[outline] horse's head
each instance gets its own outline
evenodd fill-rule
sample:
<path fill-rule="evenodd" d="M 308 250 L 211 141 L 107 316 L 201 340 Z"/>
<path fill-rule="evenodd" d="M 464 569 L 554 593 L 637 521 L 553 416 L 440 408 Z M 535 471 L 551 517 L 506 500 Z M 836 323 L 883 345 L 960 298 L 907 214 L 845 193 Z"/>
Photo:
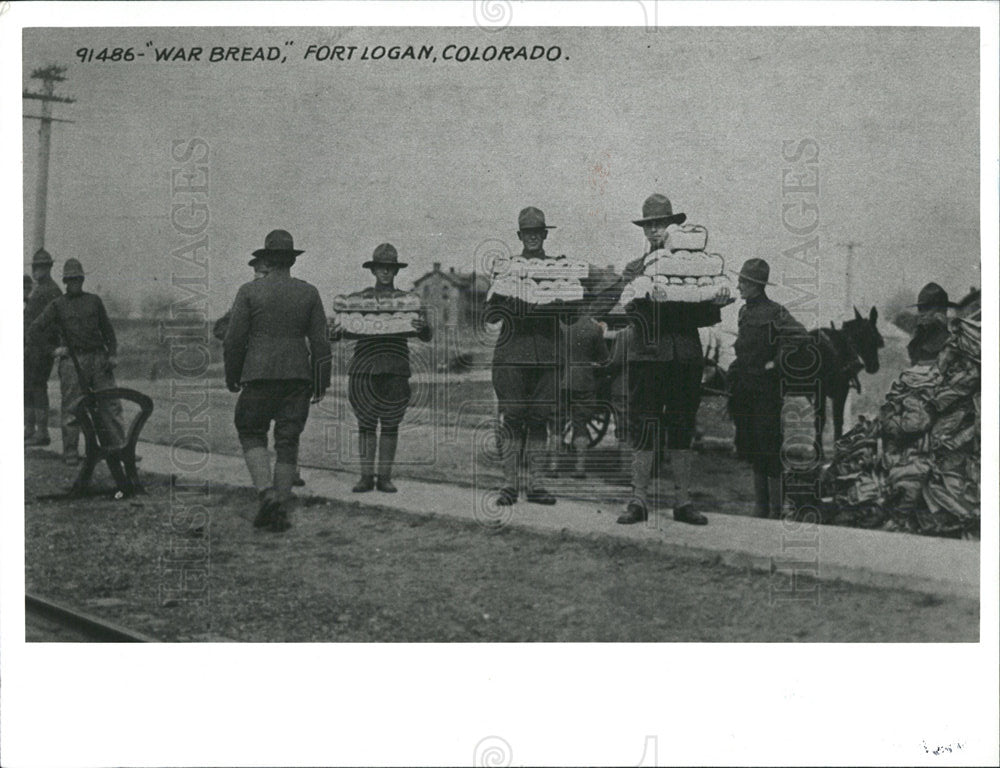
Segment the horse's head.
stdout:
<path fill-rule="evenodd" d="M 850 340 L 852 345 L 857 351 L 865 367 L 865 371 L 870 374 L 876 373 L 879 369 L 878 350 L 884 346 L 884 341 L 876 326 L 878 315 L 876 307 L 872 307 L 868 319 L 864 318 L 855 307 L 854 312 L 854 318 L 844 323 L 842 329 Z"/>

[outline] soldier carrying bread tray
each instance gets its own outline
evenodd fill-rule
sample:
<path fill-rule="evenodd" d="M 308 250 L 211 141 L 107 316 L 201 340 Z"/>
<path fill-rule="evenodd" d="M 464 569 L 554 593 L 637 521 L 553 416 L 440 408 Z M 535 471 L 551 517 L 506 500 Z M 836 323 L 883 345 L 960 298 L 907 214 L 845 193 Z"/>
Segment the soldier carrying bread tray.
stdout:
<path fill-rule="evenodd" d="M 408 264 L 399 261 L 396 248 L 387 242 L 376 247 L 371 258 L 361 266 L 372 271 L 376 284 L 356 294 L 335 297 L 333 307 L 335 314 L 330 327 L 330 341 L 352 338 L 357 339 L 348 369 L 348 399 L 358 421 L 361 478 L 352 490 L 358 494 L 375 489 L 394 494 L 397 490 L 391 479 L 398 442 L 399 427 L 411 398 L 410 378 L 411 373 L 408 337 L 413 336 L 426 342 L 432 339 L 432 329 L 425 318 L 419 298 L 414 294 L 396 289 L 394 283 L 395 275 Z"/>
<path fill-rule="evenodd" d="M 657 443 L 664 428 L 675 488 L 673 516 L 676 521 L 705 526 L 707 518 L 692 507 L 690 488 L 693 454 L 691 447 L 701 395 L 701 383 L 704 361 L 698 329 L 721 322 L 720 307 L 732 302 L 721 256 L 704 252 L 708 234 L 703 227 L 681 227 L 687 218 L 685 213 L 674 213 L 668 197 L 653 193 L 643 204 L 642 217 L 632 222 L 642 228 L 649 247 L 645 254 L 626 265 L 621 282 L 621 301 L 631 321 L 623 339 L 627 374 L 627 416 L 629 439 L 633 450 L 631 499 L 617 523 L 632 524 L 648 520 L 648 487 L 654 470 Z"/>
<path fill-rule="evenodd" d="M 492 381 L 503 423 L 498 435 L 503 474 L 497 505 L 508 506 L 517 502 L 521 477 L 526 479 L 528 502 L 550 505 L 557 501 L 542 485 L 541 478 L 546 452 L 548 420 L 556 409 L 559 331 L 559 320 L 578 313 L 584 297 L 583 281 L 589 276 L 589 264 L 560 257 L 547 257 L 543 245 L 550 229 L 541 210 L 528 206 L 519 213 L 517 235 L 523 246 L 522 254 L 495 262 L 484 318 L 485 322 L 501 322 L 500 333 L 495 345 L 492 366 Z"/>

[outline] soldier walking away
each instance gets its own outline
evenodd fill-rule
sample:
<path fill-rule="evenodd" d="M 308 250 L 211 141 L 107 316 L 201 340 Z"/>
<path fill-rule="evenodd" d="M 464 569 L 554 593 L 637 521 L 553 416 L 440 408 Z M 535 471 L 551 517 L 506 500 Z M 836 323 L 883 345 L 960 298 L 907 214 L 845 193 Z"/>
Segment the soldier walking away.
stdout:
<path fill-rule="evenodd" d="M 224 341 L 227 332 L 231 321 L 231 309 L 229 309 L 214 323 L 212 332 L 214 337 L 220 341 Z M 254 275 L 254 279 L 260 279 L 268 274 L 268 270 L 267 266 L 261 258 L 253 257 L 248 261 L 248 265 L 253 269 Z M 305 484 L 297 470 L 296 476 L 293 485 L 297 487 L 305 486 Z"/>
<path fill-rule="evenodd" d="M 796 351 L 808 339 L 806 330 L 783 306 L 771 300 L 765 292 L 769 276 L 769 265 L 762 259 L 753 258 L 746 261 L 739 274 L 737 288 L 745 303 L 739 312 L 738 333 L 734 347 L 736 358 L 729 371 L 730 391 L 730 410 L 736 429 L 735 442 L 738 456 L 750 463 L 753 469 L 755 517 L 781 518 L 783 502 L 781 448 L 782 444 L 782 394 L 780 361 Z"/>
<path fill-rule="evenodd" d="M 704 360 L 698 329 L 721 322 L 720 306 L 729 301 L 729 290 L 723 287 L 710 303 L 657 302 L 639 298 L 628 306 L 631 321 L 625 341 L 625 356 L 627 368 L 629 438 L 633 449 L 631 498 L 625 513 L 616 520 L 621 524 L 634 524 L 648 519 L 648 488 L 655 462 L 657 442 L 664 428 L 675 489 L 674 520 L 696 525 L 707 525 L 707 518 L 694 508 L 690 496 L 690 485 L 693 457 L 691 447 L 700 400 Z M 686 214 L 673 212 L 669 198 L 654 193 L 643 203 L 642 218 L 632 221 L 643 229 L 649 248 L 647 252 L 626 266 L 622 279 L 623 285 L 642 273 L 646 256 L 665 245 L 668 226 L 685 222 Z"/>
<path fill-rule="evenodd" d="M 516 502 L 519 494 L 519 478 L 527 477 L 527 501 L 551 506 L 557 501 L 541 484 L 541 460 L 545 455 L 548 420 L 555 405 L 558 321 L 555 313 L 526 312 L 509 297 L 492 295 L 483 316 L 486 322 L 502 321 L 500 334 L 495 346 L 492 364 L 492 381 L 504 423 L 500 433 L 500 450 L 504 478 L 497 503 L 508 507 Z M 523 246 L 522 258 L 544 260 L 546 256 L 543 246 L 549 230 L 556 227 L 546 225 L 543 211 L 528 206 L 519 213 L 517 235 Z"/>
<path fill-rule="evenodd" d="M 400 334 L 386 334 L 356 340 L 348 371 L 348 397 L 358 422 L 361 478 L 352 490 L 357 494 L 374 490 L 390 493 L 398 492 L 391 479 L 398 442 L 398 431 L 411 397 L 410 379 L 411 373 L 408 338 Z M 375 279 L 375 285 L 360 292 L 360 298 L 389 298 L 406 293 L 394 287 L 395 275 L 408 264 L 398 261 L 397 249 L 387 242 L 376 247 L 370 260 L 364 262 L 362 268 L 371 270 Z M 421 313 L 410 322 L 419 339 L 426 342 L 432 339 L 432 330 Z M 344 330 L 335 320 L 331 327 L 331 340 L 340 341 Z M 377 474 L 375 464 L 376 452 L 378 457 Z"/>
<path fill-rule="evenodd" d="M 56 346 L 56 337 L 54 329 L 46 335 L 29 338 L 28 329 L 54 299 L 63 294 L 51 275 L 53 260 L 50 253 L 40 248 L 32 257 L 32 276 L 25 281 L 26 290 L 33 277 L 34 284 L 24 309 L 24 397 L 25 419 L 25 445 L 33 447 L 48 446 L 50 442 L 48 427 L 49 402 L 48 393 L 48 382 L 53 366 L 53 353 Z"/>
<path fill-rule="evenodd" d="M 324 309 L 318 290 L 307 282 L 290 277 L 290 268 L 303 251 L 294 249 L 292 236 L 285 230 L 275 230 L 266 235 L 264 248 L 253 251 L 253 257 L 263 259 L 269 274 L 240 286 L 231 311 L 231 321 L 224 340 L 224 364 L 227 389 L 240 393 L 235 410 L 235 424 L 249 472 L 261 502 L 253 526 L 281 533 L 291 527 L 288 516 L 293 499 L 292 488 L 297 472 L 299 440 L 307 420 L 310 402 L 319 404 L 330 384 L 330 353 Z M 273 421 L 276 458 L 273 474 L 266 441 Z"/>
<path fill-rule="evenodd" d="M 61 392 L 61 419 L 64 461 L 71 466 L 79 462 L 78 452 L 80 428 L 75 412 L 85 394 L 116 388 L 113 370 L 117 363 L 117 340 L 103 303 L 98 296 L 82 291 L 85 276 L 81 263 L 73 257 L 64 262 L 63 278 L 67 293 L 52 300 L 32 324 L 28 333 L 34 345 L 56 333 L 59 345 L 55 352 L 57 358 Z M 125 438 L 121 403 L 115 399 L 99 401 L 96 425 L 102 445 L 110 448 L 123 447 Z"/>

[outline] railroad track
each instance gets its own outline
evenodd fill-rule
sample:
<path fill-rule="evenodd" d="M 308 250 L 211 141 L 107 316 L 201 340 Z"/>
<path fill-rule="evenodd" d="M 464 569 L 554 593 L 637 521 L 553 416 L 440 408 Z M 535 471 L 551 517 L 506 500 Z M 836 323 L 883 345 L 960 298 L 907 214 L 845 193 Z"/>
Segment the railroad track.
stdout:
<path fill-rule="evenodd" d="M 77 642 L 106 642 L 110 643 L 133 642 L 158 642 L 155 638 L 142 634 L 45 598 L 29 593 L 25 593 L 25 618 L 27 639 L 31 639 L 35 635 L 48 641 Z"/>

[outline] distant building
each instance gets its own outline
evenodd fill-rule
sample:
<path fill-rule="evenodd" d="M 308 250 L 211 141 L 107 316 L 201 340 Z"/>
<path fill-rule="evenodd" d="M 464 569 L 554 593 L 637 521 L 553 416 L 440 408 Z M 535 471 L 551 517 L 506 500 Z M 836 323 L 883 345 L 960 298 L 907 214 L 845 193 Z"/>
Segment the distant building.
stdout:
<path fill-rule="evenodd" d="M 434 262 L 432 270 L 414 281 L 413 291 L 420 296 L 429 313 L 431 322 L 441 326 L 471 326 L 476 322 L 484 307 L 489 286 L 489 279 L 483 274 L 456 272 L 453 267 L 443 272 L 440 262 Z"/>

